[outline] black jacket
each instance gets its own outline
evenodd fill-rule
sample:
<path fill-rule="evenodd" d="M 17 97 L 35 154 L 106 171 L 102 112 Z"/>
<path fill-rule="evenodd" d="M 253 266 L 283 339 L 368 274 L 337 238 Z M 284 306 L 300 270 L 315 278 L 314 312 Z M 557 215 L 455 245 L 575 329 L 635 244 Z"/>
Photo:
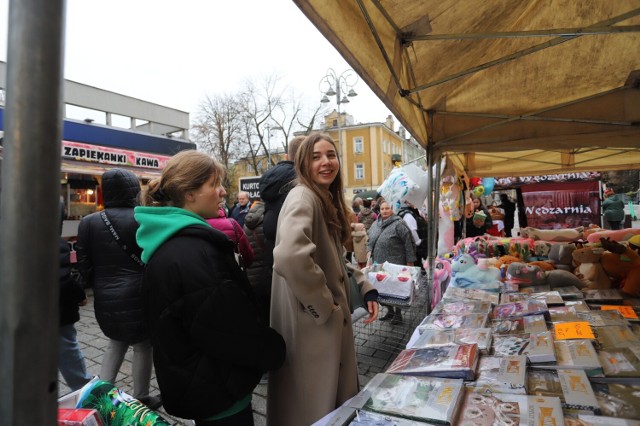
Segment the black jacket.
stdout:
<path fill-rule="evenodd" d="M 251 209 L 245 218 L 245 221 L 243 230 L 248 239 L 253 250 L 254 255 L 253 262 L 246 268 L 247 276 L 257 297 L 257 292 L 264 292 L 264 286 L 270 288 L 271 284 L 271 276 L 265 268 L 264 254 L 265 248 L 263 228 L 264 214 L 264 203 L 258 202 Z"/>
<path fill-rule="evenodd" d="M 233 255 L 232 242 L 220 231 L 202 226 L 187 226 L 161 245 L 150 258 L 144 276 L 144 290 L 147 297 L 147 307 L 157 380 L 162 393 L 164 406 L 168 413 L 185 418 L 207 418 L 228 409 L 232 404 L 250 394 L 266 371 L 278 368 L 284 362 L 285 344 L 282 337 L 260 320 L 250 286 L 245 275 L 238 266 Z"/>
<path fill-rule="evenodd" d="M 259 183 L 260 197 L 264 201 L 265 207 L 263 226 L 263 230 L 265 241 L 265 263 L 271 271 L 273 263 L 273 250 L 275 243 L 278 219 L 280 211 L 288 193 L 292 187 L 292 183 L 296 178 L 296 174 L 293 161 L 284 160 L 280 162 L 274 167 L 265 172 L 260 179 Z"/>
<path fill-rule="evenodd" d="M 469 218 L 466 218 L 466 237 L 474 237 L 483 235 L 493 226 L 493 222 L 490 214 L 486 208 L 482 208 L 484 209 L 474 211 L 474 214 L 479 211 L 481 211 L 486 215 L 485 219 L 484 224 L 480 227 L 475 226 L 473 222 L 473 216 Z"/>
<path fill-rule="evenodd" d="M 60 294 L 59 306 L 60 314 L 60 326 L 71 324 L 79 321 L 79 303 L 85 299 L 85 294 L 81 284 L 71 273 L 70 252 L 70 246 L 64 239 L 60 238 L 59 245 L 59 255 L 60 267 L 59 272 Z"/>
<path fill-rule="evenodd" d="M 94 303 L 96 318 L 101 329 L 108 338 L 133 344 L 148 339 L 148 331 L 144 316 L 141 289 L 143 267 L 138 264 L 122 249 L 122 244 L 126 245 L 129 251 L 140 257 L 142 251 L 137 245 L 135 237 L 138 225 L 134 218 L 134 209 L 140 189 L 139 181 L 133 173 L 120 169 L 114 169 L 103 173 L 102 183 L 105 212 L 121 240 L 117 242 L 97 212 L 84 217 L 80 222 L 76 247 L 78 260 L 78 268 L 83 278 L 94 290 Z"/>

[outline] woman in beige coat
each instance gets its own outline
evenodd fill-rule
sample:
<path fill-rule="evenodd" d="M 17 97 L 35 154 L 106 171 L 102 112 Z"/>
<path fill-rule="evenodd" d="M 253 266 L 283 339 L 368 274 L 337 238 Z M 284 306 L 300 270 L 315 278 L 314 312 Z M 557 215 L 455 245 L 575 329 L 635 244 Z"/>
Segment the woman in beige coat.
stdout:
<path fill-rule="evenodd" d="M 267 421 L 269 426 L 295 426 L 310 425 L 339 406 L 359 391 L 358 376 L 349 303 L 349 282 L 345 266 L 343 243 L 350 238 L 351 230 L 343 194 L 339 160 L 335 144 L 327 134 L 312 134 L 299 147 L 294 161 L 299 183 L 289 193 L 280 213 L 274 255 L 271 307 L 271 326 L 284 337 L 288 349 L 284 366 L 269 376 Z M 377 292 L 360 272 L 357 276 L 369 313 L 366 323 L 374 321 L 378 316 Z"/>

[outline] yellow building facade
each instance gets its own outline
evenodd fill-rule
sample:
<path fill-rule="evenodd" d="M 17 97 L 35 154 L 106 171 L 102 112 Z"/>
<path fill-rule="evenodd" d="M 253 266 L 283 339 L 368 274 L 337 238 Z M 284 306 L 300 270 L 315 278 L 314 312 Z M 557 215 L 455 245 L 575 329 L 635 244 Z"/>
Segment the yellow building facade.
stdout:
<path fill-rule="evenodd" d="M 342 174 L 345 190 L 345 198 L 350 201 L 356 194 L 364 191 L 377 189 L 389 175 L 394 166 L 392 160 L 394 156 L 400 157 L 402 162 L 412 161 L 424 152 L 414 141 L 406 138 L 404 129 L 400 128 L 398 132 L 393 131 L 395 124 L 392 116 L 387 117 L 385 122 L 354 124 L 352 118 L 347 113 L 341 113 L 341 119 L 339 129 L 337 124 L 338 114 L 335 110 L 325 117 L 325 128 L 320 130 L 329 134 L 340 147 L 340 156 L 342 160 Z"/>

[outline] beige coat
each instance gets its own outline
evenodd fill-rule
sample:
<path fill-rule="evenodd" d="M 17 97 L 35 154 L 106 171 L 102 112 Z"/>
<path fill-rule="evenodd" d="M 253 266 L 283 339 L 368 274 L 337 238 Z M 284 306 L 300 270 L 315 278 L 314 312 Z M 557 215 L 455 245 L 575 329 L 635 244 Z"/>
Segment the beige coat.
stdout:
<path fill-rule="evenodd" d="M 368 238 L 366 230 L 364 224 L 360 223 L 351 224 L 352 228 L 352 232 L 351 233 L 353 242 L 354 250 L 354 254 L 355 258 L 358 263 L 367 263 L 367 246 Z"/>
<path fill-rule="evenodd" d="M 311 424 L 333 410 L 358 392 L 358 377 L 353 334 L 348 298 L 349 292 L 342 247 L 328 232 L 319 200 L 308 188 L 298 185 L 290 191 L 280 213 L 274 255 L 274 269 L 272 283 L 271 316 L 271 326 L 284 337 L 287 347 L 287 355 L 283 367 L 269 375 L 267 422 L 269 426 L 302 426 Z M 360 272 L 358 276 L 363 295 L 373 288 Z M 334 304 L 340 307 L 333 311 Z"/>

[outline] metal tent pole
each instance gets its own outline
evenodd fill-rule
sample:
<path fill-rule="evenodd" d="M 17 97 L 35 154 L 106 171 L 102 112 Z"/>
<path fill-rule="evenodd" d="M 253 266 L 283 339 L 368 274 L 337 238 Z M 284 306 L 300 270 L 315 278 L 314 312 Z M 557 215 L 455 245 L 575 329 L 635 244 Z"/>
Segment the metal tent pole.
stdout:
<path fill-rule="evenodd" d="M 60 144 L 62 124 L 63 37 L 65 0 L 11 0 L 9 7 L 9 30 L 7 64 L 7 94 L 0 202 L 0 343 L 0 411 L 3 425 L 55 425 L 57 403 L 57 345 L 59 331 L 58 302 L 59 294 L 58 259 L 60 176 Z"/>

